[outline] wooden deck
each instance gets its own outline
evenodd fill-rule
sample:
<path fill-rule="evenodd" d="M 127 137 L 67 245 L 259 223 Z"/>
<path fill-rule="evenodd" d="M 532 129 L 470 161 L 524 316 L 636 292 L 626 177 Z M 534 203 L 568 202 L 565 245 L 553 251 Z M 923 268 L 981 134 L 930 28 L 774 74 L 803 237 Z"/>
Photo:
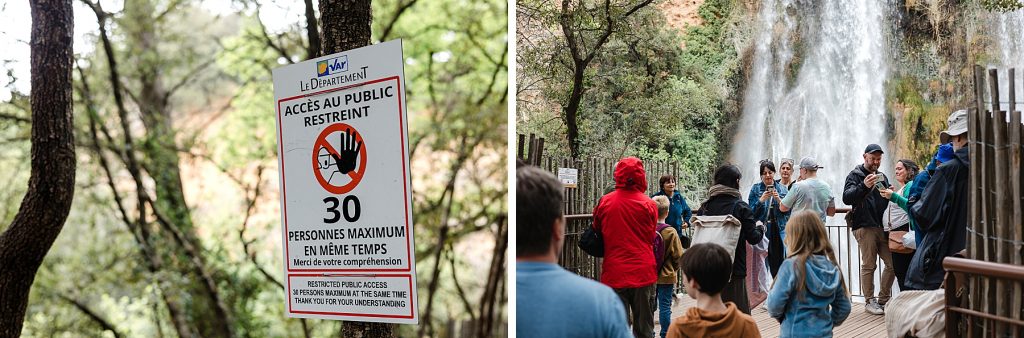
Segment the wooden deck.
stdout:
<path fill-rule="evenodd" d="M 884 316 L 874 315 L 865 312 L 863 303 L 854 302 L 852 307 L 851 314 L 843 324 L 833 329 L 834 337 L 850 337 L 863 338 L 886 337 L 886 332 L 884 320 Z M 779 323 L 768 315 L 767 311 L 759 306 L 752 310 L 752 315 L 760 330 L 762 337 L 767 338 L 779 337 Z M 673 318 L 681 316 L 687 308 L 695 305 L 696 301 L 684 294 L 673 306 L 672 313 Z M 660 332 L 657 312 L 655 316 L 656 327 L 655 332 Z"/>

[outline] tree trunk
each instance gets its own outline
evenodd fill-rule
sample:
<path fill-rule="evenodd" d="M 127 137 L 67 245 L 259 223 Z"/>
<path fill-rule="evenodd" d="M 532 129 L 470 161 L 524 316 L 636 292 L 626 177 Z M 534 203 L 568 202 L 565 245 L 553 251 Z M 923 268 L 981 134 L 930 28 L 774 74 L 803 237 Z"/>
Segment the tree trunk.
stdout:
<path fill-rule="evenodd" d="M 317 19 L 315 15 L 313 0 L 305 0 L 305 14 L 307 27 L 306 31 L 307 35 L 307 59 L 311 59 L 319 56 L 320 54 L 321 41 L 318 29 Z"/>
<path fill-rule="evenodd" d="M 101 7 L 99 3 L 88 0 L 82 1 L 94 11 L 99 27 L 100 37 L 107 63 L 111 88 L 122 133 L 125 151 L 123 155 L 125 164 L 134 181 L 137 192 L 145 190 L 140 167 L 134 151 L 135 146 L 128 120 L 128 113 L 125 105 L 119 72 L 119 67 L 106 26 L 109 16 Z M 154 240 L 149 228 L 146 200 L 143 195 L 136 193 L 138 217 L 134 222 L 125 211 L 122 215 L 125 224 L 134 235 L 145 259 L 144 263 L 151 274 L 156 275 L 165 268 L 164 260 L 156 248 L 164 245 L 151 245 Z M 187 313 L 184 309 L 186 305 L 180 296 L 173 296 L 180 292 L 177 287 L 159 286 L 161 297 L 165 304 L 176 332 L 180 338 L 191 338 L 197 334 L 186 317 Z M 119 200 L 116 193 L 117 191 L 112 174 L 101 153 L 93 130 L 96 153 L 107 175 L 111 190 L 115 195 L 115 200 Z M 81 73 L 83 81 L 84 96 L 88 109 L 92 109 L 89 97 L 91 95 L 85 80 L 85 73 Z M 91 125 L 95 128 L 97 117 L 90 115 Z"/>
<path fill-rule="evenodd" d="M 36 273 L 46 254 L 60 232 L 69 213 L 73 197 L 76 166 L 73 137 L 72 114 L 72 52 L 73 12 L 70 0 L 30 0 L 32 20 L 31 37 L 31 99 L 32 121 L 31 170 L 28 190 L 11 225 L 0 237 L 0 331 L 0 337 L 19 337 L 22 328 L 30 289 Z"/>
<path fill-rule="evenodd" d="M 570 149 L 571 158 L 577 159 L 581 156 L 578 137 L 578 112 L 583 93 L 584 85 L 584 73 L 587 65 L 580 60 L 574 62 L 574 68 L 573 85 L 570 97 L 567 103 L 563 108 L 563 118 L 567 128 L 567 136 Z"/>
<path fill-rule="evenodd" d="M 480 318 L 476 326 L 477 332 L 477 337 L 483 338 L 491 336 L 494 331 L 494 324 L 499 317 L 495 315 L 495 310 L 502 296 L 499 292 L 499 286 L 504 279 L 506 270 L 505 257 L 508 241 L 508 227 L 505 217 L 501 216 L 498 221 L 498 230 L 495 237 L 495 247 L 492 254 L 492 258 L 488 276 L 484 291 L 481 297 L 481 313 Z"/>
<path fill-rule="evenodd" d="M 368 46 L 371 38 L 371 20 L 372 22 L 370 0 L 319 0 L 319 8 L 321 15 L 321 56 L 361 47 Z M 394 324 L 345 321 L 342 326 L 342 333 L 344 337 L 355 338 L 386 338 L 395 337 L 394 330 Z"/>
<path fill-rule="evenodd" d="M 185 278 L 175 286 L 176 290 L 163 290 L 177 300 L 183 300 L 187 307 L 187 319 L 201 337 L 231 337 L 235 336 L 233 315 L 229 307 L 220 296 L 214 277 L 217 273 L 207 268 L 202 252 L 203 246 L 196 236 L 190 209 L 185 200 L 173 117 L 169 97 L 173 94 L 174 86 L 167 86 L 161 70 L 163 66 L 156 52 L 159 46 L 157 8 L 154 1 L 133 1 L 126 4 L 124 11 L 125 19 L 139 24 L 127 30 L 128 43 L 142 56 L 135 64 L 140 87 L 138 104 L 142 121 L 147 133 L 139 149 L 144 156 L 143 166 L 152 178 L 155 195 L 144 198 L 151 203 L 153 213 L 164 231 L 154 231 L 152 239 L 155 247 L 164 249 L 159 253 L 168 255 L 166 270 L 179 272 Z M 148 194 L 141 188 L 136 194 Z"/>
<path fill-rule="evenodd" d="M 321 56 L 361 47 L 368 46 L 371 38 L 371 20 L 372 22 L 370 0 L 320 0 L 319 5 L 321 16 Z"/>

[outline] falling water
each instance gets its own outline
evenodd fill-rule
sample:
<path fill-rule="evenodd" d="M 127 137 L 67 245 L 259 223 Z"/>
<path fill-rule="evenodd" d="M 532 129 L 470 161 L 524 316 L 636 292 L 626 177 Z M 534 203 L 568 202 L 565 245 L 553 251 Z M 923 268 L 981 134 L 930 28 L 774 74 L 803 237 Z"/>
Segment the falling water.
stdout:
<path fill-rule="evenodd" d="M 818 171 L 818 177 L 831 186 L 838 206 L 843 206 L 841 198 L 845 177 L 857 165 L 863 163 L 862 154 L 867 144 L 878 143 L 888 152 L 888 142 L 884 87 L 888 74 L 887 37 L 886 24 L 892 22 L 890 9 L 896 6 L 883 0 L 858 1 L 836 0 L 810 1 L 788 0 L 764 0 L 761 5 L 750 79 L 746 86 L 741 125 L 734 140 L 731 160 L 744 170 L 743 192 L 760 179 L 757 170 L 759 160 L 769 158 L 778 164 L 781 158 L 799 159 L 805 156 L 814 156 L 824 168 Z M 844 234 L 833 237 L 833 242 L 844 257 L 840 258 L 853 292 L 860 292 L 857 274 L 859 264 L 856 243 Z M 892 161 L 884 155 L 881 170 L 892 179 Z M 842 216 L 828 220 L 830 225 L 843 225 Z"/>
<path fill-rule="evenodd" d="M 1016 110 L 1024 110 L 1024 84 L 1024 45 L 1024 9 L 1006 13 L 993 12 L 985 14 L 990 23 L 989 27 L 994 27 L 991 38 L 998 50 L 997 59 L 988 63 L 988 68 L 997 68 L 1000 80 L 1000 93 L 1001 109 L 1009 110 L 1008 69 L 1016 68 L 1015 74 Z M 990 101 L 990 97 L 985 97 L 986 102 Z"/>
<path fill-rule="evenodd" d="M 833 187 L 839 205 L 843 181 L 850 170 L 863 161 L 861 155 L 866 145 L 876 142 L 888 151 L 884 86 L 888 71 L 884 26 L 888 5 L 883 1 L 820 1 L 768 0 L 763 2 L 759 15 L 760 35 L 756 40 L 751 78 L 746 88 L 741 126 L 736 134 L 731 160 L 745 169 L 744 187 L 758 182 L 757 165 L 759 160 L 769 158 L 778 163 L 781 158 L 815 157 L 824 168 L 819 171 L 819 178 Z M 881 167 L 884 172 L 891 173 L 889 161 L 885 161 Z"/>

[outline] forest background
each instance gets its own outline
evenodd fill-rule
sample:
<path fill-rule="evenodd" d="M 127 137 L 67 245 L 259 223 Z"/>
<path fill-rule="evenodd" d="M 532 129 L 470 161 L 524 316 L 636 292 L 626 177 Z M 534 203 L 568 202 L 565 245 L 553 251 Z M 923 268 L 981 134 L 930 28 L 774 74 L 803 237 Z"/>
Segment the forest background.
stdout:
<path fill-rule="evenodd" d="M 22 333 L 26 336 L 174 336 L 186 331 L 200 336 L 291 337 L 338 336 L 342 324 L 336 321 L 285 319 L 282 283 L 280 208 L 271 69 L 307 59 L 319 53 L 318 10 L 314 1 L 211 1 L 186 0 L 74 1 L 75 24 L 74 97 L 74 137 L 78 165 L 73 205 L 65 225 L 35 277 Z M 506 321 L 507 178 L 506 174 L 507 98 L 507 1 L 464 1 L 373 0 L 372 41 L 403 39 L 407 84 L 415 230 L 421 326 L 398 325 L 399 336 L 439 336 L 451 329 L 450 323 L 501 328 Z M 3 82 L 0 103 L 0 233 L 10 224 L 28 187 L 31 115 L 28 82 L 28 5 L 23 1 L 0 2 Z"/>

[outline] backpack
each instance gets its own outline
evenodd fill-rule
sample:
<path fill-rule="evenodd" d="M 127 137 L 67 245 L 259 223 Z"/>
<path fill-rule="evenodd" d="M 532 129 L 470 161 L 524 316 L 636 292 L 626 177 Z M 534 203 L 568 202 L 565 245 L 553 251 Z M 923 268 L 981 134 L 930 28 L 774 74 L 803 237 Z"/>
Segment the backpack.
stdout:
<path fill-rule="evenodd" d="M 661 234 L 661 231 L 671 226 L 664 223 L 659 223 L 657 226 L 655 235 L 653 239 L 653 247 L 655 258 L 656 258 L 657 268 L 656 272 L 660 272 L 665 260 L 666 246 L 665 242 Z"/>
<path fill-rule="evenodd" d="M 732 213 L 724 215 L 712 216 L 704 216 L 704 205 L 700 208 L 697 215 L 692 217 L 690 223 L 695 228 L 692 240 L 692 244 L 706 243 L 713 243 L 721 246 L 729 252 L 731 261 L 735 261 L 735 252 L 741 232 L 741 221 L 733 216 L 738 208 L 739 202 L 734 204 Z"/>
<path fill-rule="evenodd" d="M 603 238 L 599 231 L 595 230 L 592 224 L 581 236 L 577 246 L 586 253 L 594 257 L 600 258 L 604 256 L 604 245 Z"/>

